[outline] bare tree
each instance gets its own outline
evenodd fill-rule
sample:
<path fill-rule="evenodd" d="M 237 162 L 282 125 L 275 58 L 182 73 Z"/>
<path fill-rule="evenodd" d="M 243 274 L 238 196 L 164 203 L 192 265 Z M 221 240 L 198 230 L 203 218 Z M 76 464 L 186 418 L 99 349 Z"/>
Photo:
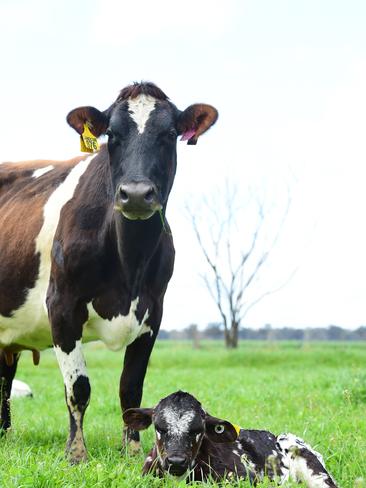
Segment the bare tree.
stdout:
<path fill-rule="evenodd" d="M 267 296 L 280 290 L 288 283 L 295 273 L 296 269 L 292 271 L 286 279 L 276 286 L 264 290 L 258 287 L 258 282 L 277 244 L 283 229 L 290 207 L 290 199 L 289 194 L 281 217 L 273 229 L 273 223 L 268 227 L 263 204 L 259 199 L 253 196 L 245 203 L 239 201 L 237 189 L 225 185 L 223 212 L 218 212 L 217 200 L 215 205 L 205 200 L 201 212 L 193 212 L 191 207 L 187 209 L 193 225 L 194 232 L 209 269 L 202 277 L 209 293 L 216 305 L 223 320 L 226 348 L 234 348 L 238 347 L 238 335 L 239 329 L 248 311 L 256 305 Z M 198 214 L 206 216 L 204 220 L 196 218 Z"/>

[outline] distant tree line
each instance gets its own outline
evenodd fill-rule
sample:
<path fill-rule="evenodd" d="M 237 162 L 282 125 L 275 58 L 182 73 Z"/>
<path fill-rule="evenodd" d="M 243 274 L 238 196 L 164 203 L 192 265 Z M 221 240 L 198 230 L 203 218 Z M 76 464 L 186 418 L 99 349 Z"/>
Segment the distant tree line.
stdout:
<path fill-rule="evenodd" d="M 263 327 L 258 329 L 254 329 L 242 327 L 238 332 L 239 338 L 243 340 L 257 340 L 280 341 L 296 340 L 301 341 L 366 341 L 366 326 L 361 326 L 354 330 L 345 329 L 339 326 L 333 325 L 326 327 L 304 328 L 272 327 L 269 323 Z M 160 330 L 158 339 L 191 340 L 198 348 L 200 340 L 205 340 L 209 339 L 216 340 L 224 340 L 225 336 L 224 326 L 218 323 L 210 323 L 203 329 L 198 329 L 197 324 L 192 324 L 183 329 L 175 330 Z"/>

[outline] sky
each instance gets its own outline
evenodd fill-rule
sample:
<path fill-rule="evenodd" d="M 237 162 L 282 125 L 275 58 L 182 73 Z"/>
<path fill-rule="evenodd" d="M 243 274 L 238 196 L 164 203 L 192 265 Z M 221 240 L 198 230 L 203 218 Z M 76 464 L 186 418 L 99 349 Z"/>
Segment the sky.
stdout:
<path fill-rule="evenodd" d="M 133 81 L 151 80 L 161 87 L 181 110 L 195 102 L 214 104 L 220 115 L 217 124 L 192 147 L 178 142 L 178 170 L 168 209 L 176 250 L 175 272 L 166 295 L 163 327 L 169 329 L 183 327 L 195 322 L 201 327 L 219 320 L 219 314 L 200 277 L 207 270 L 185 211 L 187 204 L 205 221 L 203 198 L 214 199 L 218 215 L 224 214 L 222 198 L 226 181 L 235 182 L 244 203 L 250 191 L 262 195 L 270 208 L 279 209 L 275 218 L 269 210 L 268 232 L 275 232 L 287 188 L 291 194 L 291 207 L 272 260 L 253 291 L 253 297 L 279 284 L 296 268 L 297 272 L 287 285 L 251 309 L 243 325 L 255 328 L 269 323 L 275 326 L 325 326 L 333 324 L 351 328 L 366 324 L 365 280 L 366 140 L 366 7 L 365 1 L 309 0 L 246 0 L 166 2 L 162 0 L 131 2 L 100 0 L 51 2 L 43 0 L 0 0 L 0 44 L 1 66 L 0 99 L 0 161 L 11 161 L 38 158 L 55 159 L 75 156 L 79 150 L 78 136 L 65 123 L 65 114 L 79 105 L 92 105 L 103 111 L 115 99 L 120 89 Z M 239 216 L 237 235 L 233 237 L 236 244 L 250 238 L 251 217 Z"/>

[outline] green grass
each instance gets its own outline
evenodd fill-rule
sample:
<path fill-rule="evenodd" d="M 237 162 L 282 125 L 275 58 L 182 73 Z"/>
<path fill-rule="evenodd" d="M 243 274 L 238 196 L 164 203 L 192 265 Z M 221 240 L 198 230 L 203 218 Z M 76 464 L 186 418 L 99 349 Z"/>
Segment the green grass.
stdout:
<path fill-rule="evenodd" d="M 161 398 L 178 389 L 188 391 L 196 396 L 211 414 L 226 418 L 247 428 L 268 429 L 275 433 L 290 431 L 300 436 L 323 454 L 329 469 L 342 488 L 366 486 L 366 344 L 276 343 L 242 342 L 238 350 L 227 352 L 219 342 L 205 342 L 200 350 L 193 350 L 189 343 L 159 342 L 154 350 L 145 383 L 143 406 L 152 406 Z M 92 387 L 92 396 L 85 420 L 85 433 L 90 459 L 86 465 L 69 466 L 63 455 L 68 428 L 68 417 L 64 401 L 62 380 L 52 350 L 41 354 L 41 364 L 35 369 L 29 353 L 23 353 L 17 377 L 32 385 L 34 399 L 18 399 L 13 402 L 13 429 L 6 439 L 0 439 L 0 487 L 44 488 L 69 487 L 159 487 L 185 486 L 169 479 L 163 481 L 149 477 L 141 478 L 143 455 L 136 458 L 120 455 L 121 423 L 118 394 L 118 386 L 123 354 L 106 351 L 99 343 L 85 347 L 87 363 Z M 152 431 L 148 430 L 141 435 L 145 454 L 152 445 Z"/>

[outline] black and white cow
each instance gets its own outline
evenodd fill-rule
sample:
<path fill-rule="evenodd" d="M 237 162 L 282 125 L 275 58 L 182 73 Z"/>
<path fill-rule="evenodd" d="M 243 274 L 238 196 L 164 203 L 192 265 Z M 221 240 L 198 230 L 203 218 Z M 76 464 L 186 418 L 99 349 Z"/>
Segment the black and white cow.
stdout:
<path fill-rule="evenodd" d="M 188 393 L 178 391 L 161 400 L 155 408 L 136 408 L 125 411 L 123 415 L 125 423 L 135 430 L 143 430 L 153 424 L 156 436 L 155 443 L 144 463 L 143 472 L 161 477 L 166 473 L 181 477 L 186 477 L 186 481 L 205 481 L 212 479 L 216 481 L 244 479 L 248 479 L 253 483 L 259 482 L 265 476 L 281 485 L 289 480 L 303 483 L 310 488 L 337 488 L 325 467 L 322 457 L 301 439 L 291 434 L 282 434 L 277 437 L 268 431 L 243 429 L 225 420 L 213 417 L 204 410 L 198 400 Z"/>
<path fill-rule="evenodd" d="M 103 145 L 98 153 L 65 161 L 35 161 L 0 164 L 0 329 L 1 431 L 10 428 L 10 392 L 20 352 L 26 349 L 33 351 L 34 362 L 38 363 L 40 350 L 53 345 L 64 380 L 66 400 L 70 418 L 70 432 L 66 450 L 72 462 L 84 461 L 87 456 L 82 430 L 83 418 L 90 398 L 90 386 L 82 349 L 82 342 L 100 339 L 111 349 L 116 351 L 127 346 L 120 383 L 120 398 L 122 410 L 140 405 L 146 368 L 162 319 L 164 294 L 173 271 L 174 247 L 165 213 L 176 170 L 176 143 L 178 134 L 190 144 L 196 144 L 197 140 L 217 119 L 217 110 L 209 105 L 195 104 L 180 112 L 159 88 L 151 83 L 139 83 L 124 88 L 114 103 L 104 113 L 91 106 L 77 108 L 68 114 L 67 121 L 80 134 L 88 127 L 93 136 L 108 135 L 108 143 Z M 139 433 L 127 428 L 124 438 L 138 445 Z"/>

